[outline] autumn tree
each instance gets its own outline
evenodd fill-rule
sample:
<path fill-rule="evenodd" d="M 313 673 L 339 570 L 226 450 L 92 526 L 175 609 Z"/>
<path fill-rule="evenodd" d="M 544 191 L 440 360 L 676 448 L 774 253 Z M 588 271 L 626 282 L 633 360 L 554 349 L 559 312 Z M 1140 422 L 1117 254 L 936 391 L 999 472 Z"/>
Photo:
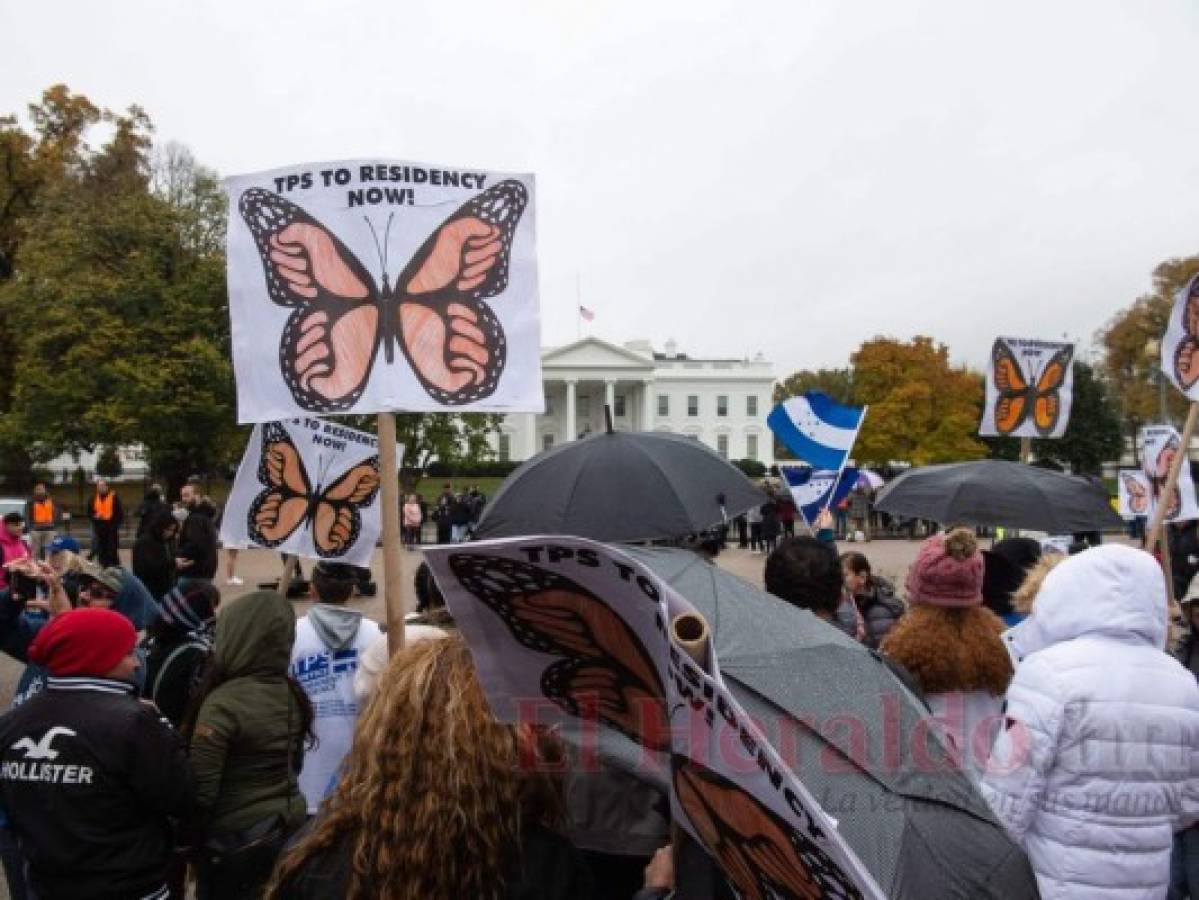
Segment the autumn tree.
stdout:
<path fill-rule="evenodd" d="M 773 401 L 778 403 L 788 398 L 800 395 L 809 391 L 820 391 L 840 403 L 847 404 L 852 401 L 853 391 L 852 374 L 849 368 L 824 368 L 816 370 L 801 370 L 792 374 L 775 386 Z"/>
<path fill-rule="evenodd" d="M 922 335 L 906 342 L 880 337 L 865 342 L 853 355 L 853 403 L 870 407 L 853 453 L 859 463 L 882 466 L 894 460 L 919 465 L 974 459 L 986 456 L 986 448 L 976 437 L 983 403 L 982 382 L 977 373 L 950 365 L 948 347 Z"/>
<path fill-rule="evenodd" d="M 1168 415 L 1177 423 L 1185 415 L 1186 399 L 1169 384 L 1161 385 L 1159 342 L 1164 334 L 1175 295 L 1199 270 L 1199 256 L 1167 260 L 1156 267 L 1153 273 L 1153 291 L 1136 299 L 1129 307 L 1117 314 L 1097 336 L 1105 352 L 1100 370 L 1129 437 L 1133 440 L 1141 425 L 1160 421 L 1163 396 Z"/>

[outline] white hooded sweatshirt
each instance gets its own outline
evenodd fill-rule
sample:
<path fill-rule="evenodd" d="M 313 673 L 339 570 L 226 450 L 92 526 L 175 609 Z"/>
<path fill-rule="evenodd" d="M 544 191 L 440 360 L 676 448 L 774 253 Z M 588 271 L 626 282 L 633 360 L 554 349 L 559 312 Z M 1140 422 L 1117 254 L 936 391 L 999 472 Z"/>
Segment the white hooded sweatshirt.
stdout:
<path fill-rule="evenodd" d="M 1194 676 L 1163 651 L 1167 621 L 1164 578 L 1151 555 L 1125 546 L 1107 545 L 1084 552 L 1060 564 L 1045 578 L 1031 616 L 1009 634 L 1020 660 L 1007 696 L 1006 717 L 982 783 L 983 793 L 1002 822 L 1030 856 L 1044 900 L 1162 900 L 1167 890 L 1172 833 L 1199 818 L 1199 691 Z"/>

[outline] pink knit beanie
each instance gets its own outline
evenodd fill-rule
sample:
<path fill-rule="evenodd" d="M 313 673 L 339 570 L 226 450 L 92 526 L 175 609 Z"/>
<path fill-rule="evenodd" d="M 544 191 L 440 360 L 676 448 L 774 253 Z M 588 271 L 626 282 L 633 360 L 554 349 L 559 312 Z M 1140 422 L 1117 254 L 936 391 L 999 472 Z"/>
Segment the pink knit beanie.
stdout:
<path fill-rule="evenodd" d="M 973 534 L 965 529 L 956 529 L 946 534 L 932 536 L 924 542 L 908 572 L 906 587 L 909 602 L 948 607 L 968 607 L 980 605 L 983 601 L 984 561 Z"/>

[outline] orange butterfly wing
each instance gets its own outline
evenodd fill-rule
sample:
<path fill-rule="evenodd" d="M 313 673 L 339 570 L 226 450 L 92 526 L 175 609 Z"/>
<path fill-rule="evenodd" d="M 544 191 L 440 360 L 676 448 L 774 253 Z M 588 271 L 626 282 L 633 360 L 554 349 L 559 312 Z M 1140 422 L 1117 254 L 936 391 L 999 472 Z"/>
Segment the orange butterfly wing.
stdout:
<path fill-rule="evenodd" d="M 828 897 L 861 898 L 861 893 L 826 853 L 751 795 L 724 777 L 689 759 L 676 755 L 673 759 L 675 794 L 689 821 L 704 845 L 716 859 L 740 896 L 754 900 L 813 900 Z"/>
<path fill-rule="evenodd" d="M 250 538 L 262 546 L 275 547 L 282 543 L 304 522 L 309 509 L 311 488 L 302 458 L 284 427 L 278 423 L 269 423 L 263 426 L 258 478 L 265 488 L 252 502 L 248 512 L 247 528 Z"/>
<path fill-rule="evenodd" d="M 1048 435 L 1056 428 L 1061 411 L 1060 390 L 1064 383 L 1072 361 L 1073 347 L 1065 347 L 1056 352 L 1050 359 L 1037 380 L 1033 412 L 1034 423 L 1041 435 Z"/>
<path fill-rule="evenodd" d="M 1029 387 L 1017 358 L 1003 339 L 997 339 L 993 345 L 992 354 L 993 379 L 999 394 L 994 410 L 994 424 L 1000 435 L 1008 435 L 1015 431 L 1024 420 L 1028 413 Z"/>
<path fill-rule="evenodd" d="M 664 690 L 658 672 L 636 634 L 604 601 L 570 579 L 515 560 L 478 554 L 457 553 L 450 556 L 449 565 L 462 586 L 499 616 L 518 643 L 536 651 L 560 657 L 541 674 L 542 693 L 571 715 L 584 716 L 594 711 L 600 721 L 616 729 L 642 745 L 661 751 L 669 749 L 669 729 Z"/>
<path fill-rule="evenodd" d="M 380 295 L 373 278 L 340 239 L 295 203 L 269 191 L 253 187 L 242 193 L 238 207 L 255 241 L 263 265 L 268 294 L 276 304 L 296 308 L 283 330 L 279 352 L 280 371 L 298 405 L 310 411 L 327 412 L 348 409 L 362 396 L 381 340 L 379 315 Z"/>
<path fill-rule="evenodd" d="M 336 557 L 344 555 L 357 541 L 361 530 L 361 509 L 371 506 L 378 493 L 381 483 L 378 456 L 354 465 L 318 496 L 313 517 L 313 540 L 318 554 L 323 557 Z"/>
<path fill-rule="evenodd" d="M 457 405 L 486 397 L 494 391 L 506 360 L 506 340 L 498 319 L 483 301 L 507 289 L 511 248 L 517 226 L 529 199 L 527 189 L 519 181 L 509 180 L 498 183 L 466 203 L 426 240 L 397 280 L 397 293 L 401 296 L 397 323 L 400 346 L 426 391 L 440 402 Z"/>

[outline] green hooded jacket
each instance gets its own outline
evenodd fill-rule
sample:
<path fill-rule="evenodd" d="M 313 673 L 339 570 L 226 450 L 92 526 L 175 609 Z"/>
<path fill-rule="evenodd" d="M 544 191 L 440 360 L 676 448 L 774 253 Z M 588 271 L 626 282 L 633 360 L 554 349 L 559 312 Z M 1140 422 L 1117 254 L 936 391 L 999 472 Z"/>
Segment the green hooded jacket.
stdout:
<path fill-rule="evenodd" d="M 202 701 L 190 746 L 203 832 L 208 836 L 235 833 L 280 814 L 289 828 L 297 827 L 305 818 L 306 804 L 297 781 L 303 754 L 302 712 L 287 678 L 295 632 L 295 617 L 288 601 L 274 591 L 256 591 L 230 603 L 217 618 L 212 659 L 221 677 L 221 683 Z"/>

